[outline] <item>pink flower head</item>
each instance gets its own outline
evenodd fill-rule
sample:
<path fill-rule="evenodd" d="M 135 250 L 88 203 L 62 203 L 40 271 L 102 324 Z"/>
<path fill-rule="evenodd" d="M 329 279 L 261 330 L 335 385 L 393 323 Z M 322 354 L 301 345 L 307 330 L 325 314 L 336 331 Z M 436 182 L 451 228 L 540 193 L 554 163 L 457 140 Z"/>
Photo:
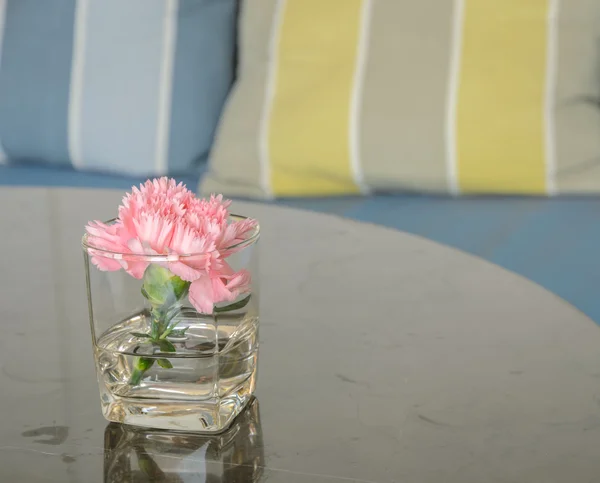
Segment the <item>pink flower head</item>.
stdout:
<path fill-rule="evenodd" d="M 231 202 L 223 199 L 221 195 L 213 196 L 208 199 L 199 199 L 181 183 L 177 184 L 175 180 L 163 177 L 132 188 L 131 193 L 126 194 L 118 211 L 118 218 L 110 225 L 95 220 L 87 225 L 88 243 L 91 247 L 122 255 L 109 257 L 97 251 L 92 253 L 92 263 L 104 271 L 125 270 L 135 278 L 141 279 L 149 263 L 138 255 L 168 256 L 168 262 L 159 262 L 182 279 L 191 283 L 189 290 L 189 299 L 196 309 L 204 313 L 212 313 L 215 303 L 233 300 L 250 289 L 250 275 L 245 269 L 235 273 L 225 259 L 235 252 L 236 245 L 246 240 L 258 224 L 252 218 L 230 223 L 228 208 Z"/>

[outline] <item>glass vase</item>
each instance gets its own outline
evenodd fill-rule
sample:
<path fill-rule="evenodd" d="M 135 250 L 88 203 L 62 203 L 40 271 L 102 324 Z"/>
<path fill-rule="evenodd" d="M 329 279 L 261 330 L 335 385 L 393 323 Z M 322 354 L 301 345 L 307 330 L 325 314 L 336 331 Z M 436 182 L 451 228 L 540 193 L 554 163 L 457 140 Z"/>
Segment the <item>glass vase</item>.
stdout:
<path fill-rule="evenodd" d="M 90 244 L 87 234 L 83 240 L 90 324 L 103 416 L 110 421 L 152 428 L 213 433 L 224 431 L 244 408 L 254 393 L 257 375 L 259 318 L 257 269 L 259 229 L 257 225 L 245 240 L 217 253 L 209 251 L 184 255 L 144 255 L 111 252 Z M 181 278 L 172 272 L 187 273 L 182 268 L 191 270 L 191 276 Z M 208 267 L 219 265 L 218 278 Z M 231 215 L 230 222 L 241 221 L 243 217 Z M 208 305 L 210 309 L 198 310 Z"/>
<path fill-rule="evenodd" d="M 203 481 L 216 483 L 257 482 L 261 477 L 265 463 L 262 433 L 259 412 L 258 401 L 254 398 L 226 432 L 216 435 L 204 435 L 131 427 L 112 423 L 107 426 L 104 436 L 104 483 L 111 483 L 152 481 L 177 482 Z"/>

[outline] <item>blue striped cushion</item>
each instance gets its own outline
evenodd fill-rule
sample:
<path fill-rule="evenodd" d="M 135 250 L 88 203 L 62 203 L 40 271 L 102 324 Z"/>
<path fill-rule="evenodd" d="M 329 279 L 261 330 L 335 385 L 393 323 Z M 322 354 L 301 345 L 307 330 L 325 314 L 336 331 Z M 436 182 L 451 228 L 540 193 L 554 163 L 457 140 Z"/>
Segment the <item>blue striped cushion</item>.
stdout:
<path fill-rule="evenodd" d="M 32 161 L 55 165 L 71 165 L 77 168 L 137 175 L 173 174 L 194 172 L 206 158 L 221 109 L 233 78 L 236 0 L 0 0 L 0 157 L 16 164 Z"/>

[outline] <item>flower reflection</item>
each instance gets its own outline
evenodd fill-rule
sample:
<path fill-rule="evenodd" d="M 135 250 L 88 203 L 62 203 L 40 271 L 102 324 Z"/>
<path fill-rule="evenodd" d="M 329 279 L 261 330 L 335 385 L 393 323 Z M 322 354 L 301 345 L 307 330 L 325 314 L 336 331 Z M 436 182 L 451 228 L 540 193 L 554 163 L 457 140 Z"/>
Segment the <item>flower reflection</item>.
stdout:
<path fill-rule="evenodd" d="M 106 427 L 104 449 L 104 483 L 149 482 L 182 483 L 193 482 L 222 483 L 247 482 L 256 482 L 260 478 L 264 464 L 264 451 L 259 413 L 258 401 L 254 399 L 228 430 L 220 435 L 205 435 L 139 428 L 135 427 L 111 423 Z"/>

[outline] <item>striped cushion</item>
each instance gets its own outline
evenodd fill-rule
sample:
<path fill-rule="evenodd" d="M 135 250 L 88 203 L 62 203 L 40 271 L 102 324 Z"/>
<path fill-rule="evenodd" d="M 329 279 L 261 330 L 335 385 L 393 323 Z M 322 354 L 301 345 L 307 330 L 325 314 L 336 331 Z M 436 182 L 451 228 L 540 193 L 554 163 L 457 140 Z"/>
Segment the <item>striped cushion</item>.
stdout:
<path fill-rule="evenodd" d="M 592 0 L 513 0 L 263 0 L 256 2 L 243 3 L 240 80 L 234 89 L 217 136 L 209 174 L 201 190 L 254 197 L 339 195 L 394 190 L 412 190 L 442 193 L 490 193 L 515 194 L 596 193 L 600 191 L 600 75 L 597 69 L 600 2 Z"/>
<path fill-rule="evenodd" d="M 0 0 L 1 55 L 0 60 L 0 141 L 4 158 L 14 163 L 33 161 L 54 165 L 72 165 L 77 168 L 140 175 L 191 172 L 207 155 L 222 106 L 233 78 L 236 0 Z"/>

